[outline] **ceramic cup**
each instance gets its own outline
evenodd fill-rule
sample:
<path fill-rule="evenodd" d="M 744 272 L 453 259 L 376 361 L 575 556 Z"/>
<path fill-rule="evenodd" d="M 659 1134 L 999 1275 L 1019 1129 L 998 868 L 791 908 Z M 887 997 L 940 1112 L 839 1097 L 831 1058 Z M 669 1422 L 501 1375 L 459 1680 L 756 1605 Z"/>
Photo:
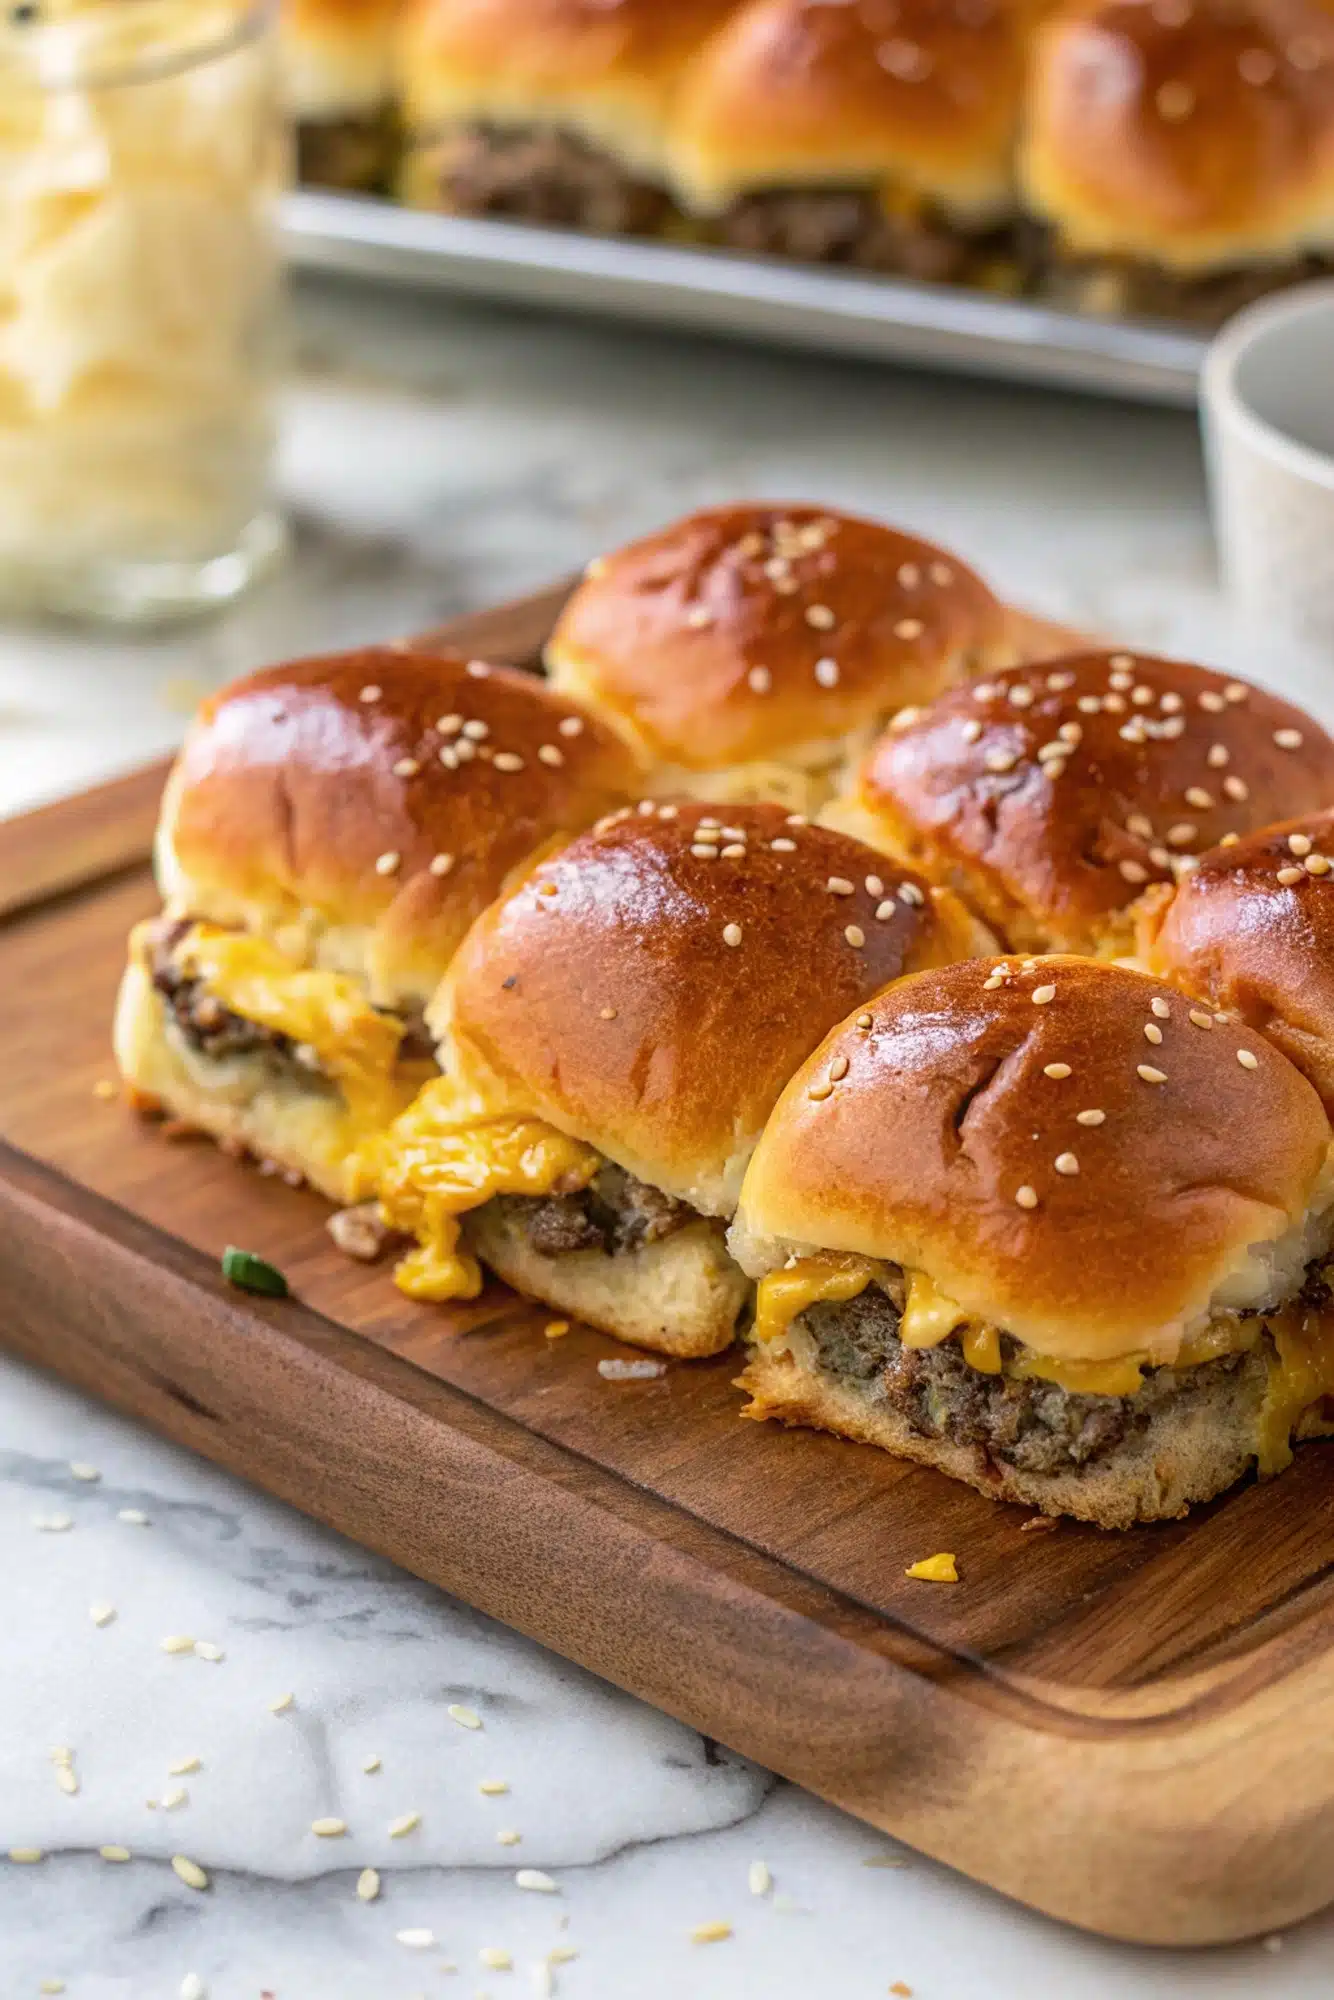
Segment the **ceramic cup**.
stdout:
<path fill-rule="evenodd" d="M 1295 288 L 1245 310 L 1222 329 L 1206 356 L 1202 381 L 1202 415 L 1215 527 L 1225 588 L 1250 628 L 1286 634 L 1334 663 L 1334 280 Z"/>

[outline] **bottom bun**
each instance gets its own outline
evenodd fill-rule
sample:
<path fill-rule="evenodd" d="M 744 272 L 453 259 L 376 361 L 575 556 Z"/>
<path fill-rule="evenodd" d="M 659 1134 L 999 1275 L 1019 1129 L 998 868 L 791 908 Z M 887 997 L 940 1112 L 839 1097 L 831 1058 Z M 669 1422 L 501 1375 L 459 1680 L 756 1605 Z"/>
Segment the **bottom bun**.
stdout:
<path fill-rule="evenodd" d="M 702 1218 L 661 1239 L 610 1255 L 596 1249 L 555 1256 L 536 1251 L 511 1209 L 493 1201 L 464 1217 L 464 1239 L 478 1257 L 518 1292 L 578 1318 L 630 1344 L 677 1358 L 698 1358 L 721 1352 L 733 1342 L 738 1318 L 753 1287 L 725 1251 L 722 1224 Z"/>
<path fill-rule="evenodd" d="M 340 1092 L 316 1076 L 299 1073 L 260 1054 L 237 1054 L 220 1060 L 204 1056 L 190 1046 L 176 1030 L 145 966 L 133 960 L 124 974 L 117 1005 L 114 1035 L 115 1054 L 122 1075 L 134 1089 L 156 1100 L 167 1114 L 234 1151 L 247 1153 L 289 1175 L 298 1175 L 332 1200 L 345 1204 L 368 1193 L 355 1155 L 367 1135 L 364 1123 L 353 1118 Z M 405 1109 L 433 1065 L 402 1065 L 400 1110 Z"/>
<path fill-rule="evenodd" d="M 1248 1473 L 1260 1447 L 1261 1413 L 1276 1355 L 1267 1340 L 1229 1366 L 1211 1364 L 1199 1370 L 1200 1383 L 1167 1396 L 1113 1452 L 1093 1463 L 1057 1472 L 1026 1471 L 997 1459 L 981 1446 L 925 1436 L 912 1427 L 906 1415 L 832 1376 L 806 1367 L 791 1352 L 751 1347 L 747 1366 L 736 1383 L 753 1397 L 743 1416 L 826 1430 L 942 1472 L 988 1496 L 1117 1530 L 1185 1514 L 1191 1506 L 1216 1497 Z M 1308 1412 L 1297 1430 L 1300 1437 L 1334 1435 L 1334 1418 L 1316 1409 Z"/>

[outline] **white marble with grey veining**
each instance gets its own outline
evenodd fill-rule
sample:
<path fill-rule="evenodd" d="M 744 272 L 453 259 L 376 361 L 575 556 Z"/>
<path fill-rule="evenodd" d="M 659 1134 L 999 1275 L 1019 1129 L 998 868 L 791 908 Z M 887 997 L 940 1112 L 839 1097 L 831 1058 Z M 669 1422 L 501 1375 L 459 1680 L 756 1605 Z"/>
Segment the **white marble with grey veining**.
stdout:
<path fill-rule="evenodd" d="M 210 1468 L 13 1364 L 0 1362 L 0 1847 L 42 1847 L 41 1865 L 0 1864 L 0 2000 L 22 2000 L 59 1978 L 71 2000 L 172 2000 L 192 1972 L 215 2000 L 370 2000 L 555 1991 L 571 2000 L 867 2000 L 903 1980 L 920 2000 L 1186 2000 L 1327 1993 L 1334 1919 L 1314 1920 L 1280 1943 L 1198 1955 L 1137 1952 L 1082 1937 L 1029 1915 L 890 1843 Z M 981 565 L 1001 588 L 1060 618 L 1257 673 L 1334 712 L 1321 665 L 1235 629 L 1216 596 L 1194 431 L 1182 417 L 330 287 L 304 293 L 281 471 L 299 526 L 290 572 L 219 625 L 152 639 L 98 640 L 66 630 L 0 629 L 0 811 L 56 795 L 169 746 L 197 692 L 271 656 L 405 631 L 539 584 L 607 544 L 702 501 L 748 492 L 863 507 L 936 535 Z M 181 1852 L 211 1871 L 207 1895 L 183 1886 L 166 1863 Z M 222 1647 L 218 1663 L 160 1650 L 178 1632 Z M 366 1864 L 383 1871 L 381 1899 L 360 1904 L 353 1883 Z M 524 1865 L 550 1873 L 556 1894 L 520 1891 L 513 1876 Z M 61 1792 L 50 1752 L 71 1749 L 79 1793 Z M 735 1926 L 728 1942 L 692 1945 L 691 1928 L 714 1919 Z M 774 1892 L 752 1896 L 746 1870 L 758 1858 L 772 1869 Z M 308 1830 L 321 1815 L 346 1819 L 346 1837 L 321 1841 Z M 483 1717 L 475 1733 L 448 1718 L 451 1702 Z M 511 1952 L 512 1971 L 482 1965 L 485 1947 Z M 395 1841 L 388 1823 L 415 1811 L 421 1825 Z M 396 1942 L 403 1929 L 431 1931 L 429 1950 Z M 127 1865 L 97 1858 L 104 1843 L 130 1847 Z M 198 1756 L 200 1770 L 172 1779 L 169 1762 Z M 546 1954 L 566 1945 L 579 1955 L 552 1972 Z M 93 1626 L 91 1604 L 114 1605 L 112 1621 Z"/>

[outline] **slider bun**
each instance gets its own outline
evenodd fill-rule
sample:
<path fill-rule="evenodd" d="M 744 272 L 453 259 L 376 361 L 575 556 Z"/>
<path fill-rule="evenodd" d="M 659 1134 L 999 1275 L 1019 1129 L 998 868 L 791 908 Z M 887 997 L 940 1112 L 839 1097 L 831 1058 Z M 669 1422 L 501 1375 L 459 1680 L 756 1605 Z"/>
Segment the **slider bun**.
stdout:
<path fill-rule="evenodd" d="M 1217 1304 L 1260 1305 L 1300 1284 L 1306 1255 L 1299 1239 L 1330 1143 L 1329 1125 L 1311 1085 L 1260 1036 L 1232 1024 L 1195 1025 L 1182 994 L 1144 975 L 1090 960 L 1053 956 L 989 986 L 999 960 L 949 966 L 897 984 L 873 1005 L 869 1032 L 849 1022 L 835 1030 L 783 1093 L 747 1173 L 731 1248 L 753 1276 L 795 1246 L 860 1254 L 923 1272 L 967 1311 L 1054 1357 L 1103 1361 L 1142 1351 L 1170 1363 L 1182 1333 Z M 1105 1121 L 1092 1127 L 1077 1123 L 1080 1110 L 1102 1110 Z M 1023 1187 L 1036 1191 L 1036 1208 L 1016 1201 Z M 1047 1064 L 1069 1065 L 1070 1076 L 1049 1077 Z M 1054 1165 L 1069 1154 L 1078 1164 L 1072 1175 Z M 1144 1064 L 1167 1079 L 1159 1084 L 1138 1074 Z M 1032 996 L 1052 985 L 1055 997 L 1041 1005 Z M 823 1095 L 842 1058 L 847 1072 Z"/>
<path fill-rule="evenodd" d="M 463 654 L 375 647 L 276 666 L 236 683 L 205 703 L 185 742 L 164 794 L 157 849 L 159 884 L 170 912 L 248 929 L 296 958 L 363 980 L 375 1004 L 407 1011 L 425 1004 L 471 922 L 547 844 L 573 834 L 635 790 L 636 766 L 618 738 L 527 674 L 467 660 Z M 436 726 L 450 715 L 487 726 L 472 759 L 447 769 L 440 752 L 470 739 Z M 497 766 L 492 756 L 522 757 L 518 771 Z M 432 861 L 453 856 L 446 873 L 432 872 Z"/>
<path fill-rule="evenodd" d="M 1268 259 L 1281 260 L 1334 243 L 1334 19 L 1309 0 L 1078 0 L 1049 19 L 1040 35 L 1020 177 L 1028 200 L 1073 251 L 1131 256 L 1184 272 Z"/>
<path fill-rule="evenodd" d="M 534 1248 L 518 1216 L 503 1202 L 492 1201 L 463 1217 L 463 1237 L 474 1253 L 515 1290 L 612 1334 L 626 1343 L 685 1360 L 723 1352 L 735 1339 L 737 1320 L 751 1293 L 749 1282 L 727 1254 L 722 1223 L 699 1219 L 665 1237 L 608 1255 L 597 1249 L 548 1257 Z"/>
<path fill-rule="evenodd" d="M 923 701 L 975 669 L 1014 658 L 1007 613 L 976 574 L 937 546 L 880 524 L 812 505 L 737 504 L 700 510 L 596 562 L 567 605 L 547 646 L 551 685 L 598 713 L 662 771 L 662 789 L 680 783 L 696 794 L 737 766 L 774 764 L 825 771 L 846 752 L 849 735 L 874 728 L 905 703 Z"/>
<path fill-rule="evenodd" d="M 672 146 L 675 181 L 693 207 L 720 210 L 741 194 L 764 188 L 883 183 L 934 199 L 963 217 L 985 219 L 1011 206 L 1013 149 L 1024 74 L 1027 8 L 1000 0 L 871 0 L 859 7 L 802 0 L 756 0 L 740 9 L 698 57 L 683 93 Z"/>
<path fill-rule="evenodd" d="M 720 809 L 686 802 L 616 815 L 543 864 L 476 924 L 430 1013 L 443 1067 L 471 1082 L 481 1116 L 534 1115 L 596 1149 L 635 1176 L 711 1214 L 730 1213 L 750 1151 L 783 1085 L 834 1021 L 905 971 L 988 947 L 951 897 L 932 899 L 917 883 L 898 901 L 902 870 L 875 881 L 885 864 L 860 844 L 823 828 L 791 825 L 781 808 L 766 804 Z M 745 856 L 697 854 L 708 820 L 718 821 L 717 847 L 746 846 Z M 850 895 L 828 890 L 830 877 L 855 885 Z"/>
<path fill-rule="evenodd" d="M 1176 1518 L 1234 1485 L 1253 1466 L 1264 1435 L 1264 1415 L 1273 1364 L 1258 1350 L 1242 1356 L 1230 1370 L 1200 1371 L 1186 1393 L 1167 1392 L 1145 1409 L 1115 1453 L 1063 1470 L 1028 1470 L 987 1449 L 986 1445 L 924 1435 L 893 1402 L 873 1399 L 830 1374 L 801 1366 L 792 1353 L 755 1343 L 737 1385 L 753 1395 L 744 1416 L 818 1428 L 875 1446 L 971 1485 L 986 1496 L 1124 1531 L 1139 1522 Z M 1327 1435 L 1331 1426 L 1318 1403 L 1299 1420 L 1296 1437 Z"/>
<path fill-rule="evenodd" d="M 1303 867 L 1303 858 L 1334 857 L 1334 812 L 1327 811 L 1270 828 L 1232 847 L 1211 849 L 1153 920 L 1145 953 L 1153 970 L 1264 1033 L 1314 1085 L 1328 1110 L 1334 1109 L 1334 873 L 1314 876 Z M 1280 882 L 1279 871 L 1299 873 L 1297 882 Z M 1294 838 L 1304 854 L 1295 855 L 1289 842 Z"/>
<path fill-rule="evenodd" d="M 1271 822 L 1284 811 L 1316 809 L 1334 797 L 1334 743 L 1312 718 L 1271 694 L 1197 666 L 1148 657 L 1101 653 L 1005 671 L 945 694 L 916 715 L 901 714 L 865 759 L 852 796 L 826 815 L 957 890 L 1010 947 L 1124 955 L 1134 940 L 1130 907 L 1148 885 L 1172 881 L 1172 862 Z M 1062 742 L 1061 730 L 1079 734 L 1066 757 L 1051 763 L 1037 754 Z"/>
<path fill-rule="evenodd" d="M 393 33 L 399 9 L 397 0 L 284 0 L 278 17 L 284 101 L 297 120 L 319 122 L 373 114 L 385 104 L 392 91 Z"/>
<path fill-rule="evenodd" d="M 732 7 L 734 0 L 620 0 L 612 7 L 594 0 L 410 0 L 402 34 L 401 85 L 408 124 L 415 132 L 452 122 L 479 121 L 509 126 L 557 126 L 611 152 L 637 172 L 661 172 L 667 112 L 688 57 Z"/>

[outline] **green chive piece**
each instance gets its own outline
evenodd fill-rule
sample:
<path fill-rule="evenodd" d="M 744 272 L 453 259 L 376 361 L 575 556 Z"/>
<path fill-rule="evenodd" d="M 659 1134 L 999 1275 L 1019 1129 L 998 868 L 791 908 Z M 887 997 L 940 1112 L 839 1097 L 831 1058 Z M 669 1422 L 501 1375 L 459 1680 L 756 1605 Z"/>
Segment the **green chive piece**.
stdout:
<path fill-rule="evenodd" d="M 271 1297 L 286 1297 L 289 1289 L 285 1275 L 274 1266 L 251 1252 L 229 1245 L 223 1253 L 221 1264 L 223 1276 L 230 1283 L 243 1290 Z"/>

